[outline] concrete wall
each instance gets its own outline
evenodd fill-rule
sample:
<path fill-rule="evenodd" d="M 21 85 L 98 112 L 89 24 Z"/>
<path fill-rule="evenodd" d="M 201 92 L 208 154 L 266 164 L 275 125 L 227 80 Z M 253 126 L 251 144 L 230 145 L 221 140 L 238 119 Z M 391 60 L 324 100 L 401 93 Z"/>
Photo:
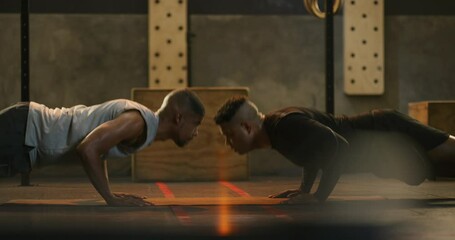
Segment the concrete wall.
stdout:
<path fill-rule="evenodd" d="M 70 106 L 76 104 L 94 104 L 114 98 L 130 98 L 131 87 L 146 86 L 147 66 L 147 18 L 142 15 L 65 15 L 54 14 L 50 15 L 38 14 L 31 15 L 30 22 L 30 99 L 53 107 L 60 106 Z M 0 93 L 6 97 L 0 99 L 0 109 L 20 99 L 20 42 L 19 15 L 5 14 L 0 16 L 0 53 Z"/>
<path fill-rule="evenodd" d="M 251 97 L 263 112 L 290 105 L 300 105 L 324 110 L 324 41 L 323 22 L 308 15 L 215 15 L 192 15 L 190 28 L 195 35 L 192 39 L 191 52 L 192 80 L 193 86 L 248 86 L 251 90 Z M 115 98 L 129 98 L 131 87 L 147 87 L 147 16 L 142 14 L 32 14 L 30 30 L 31 38 L 31 99 L 53 107 L 80 104 L 93 104 Z M 342 19 L 336 16 L 336 55 L 336 105 L 336 114 L 354 114 L 374 108 L 397 108 L 406 113 L 409 101 L 445 99 L 455 99 L 455 81 L 450 70 L 455 66 L 455 16 L 387 16 L 385 24 L 386 36 L 385 95 L 373 97 L 352 97 L 344 95 L 342 88 Z M 0 109 L 20 100 L 20 83 L 19 14 L 0 14 Z M 250 167 L 252 175 L 271 174 L 298 174 L 300 170 L 267 149 L 250 154 Z M 122 176 L 129 175 L 129 159 L 121 159 L 113 162 L 112 172 Z M 68 169 L 68 174 L 80 174 L 81 169 Z"/>

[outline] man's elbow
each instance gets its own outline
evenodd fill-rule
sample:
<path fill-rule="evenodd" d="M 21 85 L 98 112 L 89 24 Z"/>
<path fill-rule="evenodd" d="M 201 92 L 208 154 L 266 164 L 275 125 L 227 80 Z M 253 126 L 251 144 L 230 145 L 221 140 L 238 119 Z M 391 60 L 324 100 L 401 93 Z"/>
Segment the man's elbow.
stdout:
<path fill-rule="evenodd" d="M 93 156 L 93 150 L 90 145 L 87 144 L 83 142 L 82 142 L 76 146 L 76 151 L 81 160 L 82 161 L 86 161 L 91 158 L 90 157 L 92 154 Z"/>

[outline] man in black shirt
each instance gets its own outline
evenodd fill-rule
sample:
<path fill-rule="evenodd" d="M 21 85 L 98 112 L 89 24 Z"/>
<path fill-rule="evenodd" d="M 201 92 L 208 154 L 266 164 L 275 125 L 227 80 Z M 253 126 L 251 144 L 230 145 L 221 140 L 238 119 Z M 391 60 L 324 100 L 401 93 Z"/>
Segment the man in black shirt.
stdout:
<path fill-rule="evenodd" d="M 273 148 L 293 163 L 303 168 L 303 176 L 301 186 L 297 189 L 288 190 L 268 197 L 279 198 L 289 198 L 288 203 L 320 201 L 325 201 L 333 190 L 342 173 L 351 173 L 370 172 L 379 177 L 397 179 L 411 185 L 417 185 L 428 179 L 441 176 L 446 177 L 455 177 L 455 137 L 439 130 L 422 124 L 406 115 L 393 110 L 373 110 L 367 113 L 351 117 L 345 116 L 336 117 L 313 109 L 298 107 L 288 107 L 265 115 L 259 112 L 255 104 L 244 97 L 232 97 L 218 111 L 214 119 L 226 139 L 226 144 L 230 145 L 233 150 L 240 154 L 244 154 L 255 149 L 264 148 Z M 309 193 L 320 169 L 322 174 L 318 188 L 313 195 Z"/>

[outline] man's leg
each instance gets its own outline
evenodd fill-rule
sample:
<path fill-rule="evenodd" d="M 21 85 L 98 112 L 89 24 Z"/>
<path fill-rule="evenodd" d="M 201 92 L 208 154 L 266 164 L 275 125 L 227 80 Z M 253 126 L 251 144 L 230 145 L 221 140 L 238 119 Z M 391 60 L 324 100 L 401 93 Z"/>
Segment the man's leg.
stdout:
<path fill-rule="evenodd" d="M 422 146 L 425 151 L 432 166 L 435 177 L 455 177 L 455 138 L 440 130 L 423 124 L 416 120 L 404 114 L 391 110 L 381 111 L 380 109 L 372 112 L 376 121 L 380 123 L 384 129 L 388 130 L 397 131 L 405 134 Z"/>
<path fill-rule="evenodd" d="M 28 113 L 28 103 L 19 103 L 0 111 L 0 154 L 1 172 L 3 176 L 12 176 L 19 172 L 27 173 L 31 171 L 30 162 L 28 156 L 28 149 L 24 144 L 25 132 Z"/>
<path fill-rule="evenodd" d="M 353 143 L 350 148 L 363 148 L 359 151 L 368 151 L 362 155 L 363 159 L 357 160 L 357 163 L 364 167 L 367 172 L 371 172 L 377 176 L 383 178 L 392 178 L 397 179 L 411 185 L 418 185 L 427 179 L 434 179 L 433 167 L 430 160 L 427 155 L 426 151 L 407 136 L 401 133 L 380 131 L 357 132 L 358 139 L 354 139 Z"/>
<path fill-rule="evenodd" d="M 453 159 L 455 149 L 453 145 L 455 140 L 449 137 L 450 135 L 442 131 L 423 124 L 412 118 L 404 114 L 394 110 L 387 110 L 373 110 L 367 114 L 363 114 L 349 118 L 352 128 L 358 130 L 370 130 L 384 132 L 393 132 L 400 133 L 408 137 L 415 146 L 410 148 L 403 146 L 404 150 L 415 148 L 415 157 L 398 157 L 396 161 L 404 160 L 400 164 L 412 171 L 416 171 L 417 165 L 421 165 L 420 169 L 423 167 L 428 169 L 429 173 L 428 178 L 432 178 L 435 176 L 455 176 L 455 159 Z M 396 178 L 403 180 L 408 179 L 404 176 L 398 176 L 398 174 Z M 411 183 L 413 179 L 409 178 Z M 430 151 L 432 156 L 429 156 Z M 379 160 L 378 164 L 382 163 Z M 420 181 L 414 181 L 416 183 Z M 420 178 L 415 179 L 419 180 Z"/>
<path fill-rule="evenodd" d="M 441 177 L 455 177 L 455 136 L 450 136 L 446 141 L 429 151 L 428 152 L 429 157 L 434 164 L 435 172 L 436 176 Z"/>
<path fill-rule="evenodd" d="M 13 153 L 11 149 L 13 144 L 11 142 L 12 135 L 14 135 L 14 131 L 12 125 L 14 121 L 11 117 L 11 112 L 15 109 L 14 105 L 0 111 L 0 176 L 3 177 L 13 176 L 15 174 L 12 165 L 12 159 L 14 158 Z"/>
<path fill-rule="evenodd" d="M 399 132 L 409 137 L 415 141 L 427 151 L 432 149 L 444 142 L 449 138 L 449 134 L 446 133 L 438 129 L 425 125 L 417 120 L 412 118 L 409 116 L 395 110 L 373 110 L 371 112 L 373 116 L 375 124 L 375 128 L 379 130 Z"/>

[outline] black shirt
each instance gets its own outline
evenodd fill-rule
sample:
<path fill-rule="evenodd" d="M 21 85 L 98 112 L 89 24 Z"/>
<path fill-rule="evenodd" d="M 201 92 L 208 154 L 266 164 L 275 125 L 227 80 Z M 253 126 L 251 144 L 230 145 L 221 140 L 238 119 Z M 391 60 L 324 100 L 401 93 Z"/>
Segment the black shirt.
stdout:
<path fill-rule="evenodd" d="M 317 175 L 319 169 L 323 170 L 320 184 L 315 196 L 322 201 L 326 199 L 333 189 L 341 174 L 340 161 L 335 160 L 340 151 L 344 151 L 348 145 L 347 141 L 335 131 L 339 128 L 341 121 L 328 114 L 323 113 L 312 109 L 291 107 L 280 110 L 266 115 L 263 125 L 270 139 L 272 147 L 295 164 L 304 168 L 304 177 L 301 188 L 306 193 L 310 192 L 312 186 Z"/>

